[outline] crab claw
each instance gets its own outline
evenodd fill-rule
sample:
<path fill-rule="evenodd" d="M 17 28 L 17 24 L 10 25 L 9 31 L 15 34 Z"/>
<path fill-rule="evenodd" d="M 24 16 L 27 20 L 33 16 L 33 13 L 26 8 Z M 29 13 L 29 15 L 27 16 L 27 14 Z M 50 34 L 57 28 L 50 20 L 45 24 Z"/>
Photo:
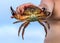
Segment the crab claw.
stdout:
<path fill-rule="evenodd" d="M 48 10 L 44 7 L 42 8 L 44 13 L 48 16 L 52 15 L 51 14 L 51 12 L 47 11 Z"/>
<path fill-rule="evenodd" d="M 11 7 L 13 6 L 10 7 L 12 15 L 16 15 L 13 13 L 15 13 L 14 9 Z"/>
<path fill-rule="evenodd" d="M 12 14 L 11 19 L 12 17 L 13 19 L 16 14 L 15 10 L 12 8 L 12 5 L 10 8 Z"/>

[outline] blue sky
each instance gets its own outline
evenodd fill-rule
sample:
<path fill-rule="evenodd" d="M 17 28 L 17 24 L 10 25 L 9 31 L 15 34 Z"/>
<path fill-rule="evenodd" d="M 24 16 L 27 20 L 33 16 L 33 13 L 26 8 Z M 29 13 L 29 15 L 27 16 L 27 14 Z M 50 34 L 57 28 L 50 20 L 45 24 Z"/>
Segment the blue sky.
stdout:
<path fill-rule="evenodd" d="M 29 3 L 30 2 L 38 6 L 40 4 L 40 0 L 33 0 L 35 1 L 31 0 L 0 0 L 0 43 L 43 43 L 44 41 L 44 37 L 45 33 L 43 27 L 44 26 L 41 26 L 38 22 L 34 22 L 30 23 L 28 27 L 26 28 L 24 36 L 24 40 L 22 40 L 21 35 L 20 33 L 20 37 L 17 36 L 19 35 L 17 35 L 19 27 L 22 23 L 13 24 L 14 21 L 16 21 L 16 19 L 11 19 L 10 16 L 11 18 L 10 6 L 12 6 L 15 10 L 16 8 L 16 7 L 24 3 Z"/>

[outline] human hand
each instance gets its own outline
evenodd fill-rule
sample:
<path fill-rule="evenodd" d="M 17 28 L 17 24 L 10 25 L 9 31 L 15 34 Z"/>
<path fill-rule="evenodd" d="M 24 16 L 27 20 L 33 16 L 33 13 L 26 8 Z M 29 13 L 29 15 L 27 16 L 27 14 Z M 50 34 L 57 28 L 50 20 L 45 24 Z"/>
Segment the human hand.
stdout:
<path fill-rule="evenodd" d="M 27 8 L 32 5 L 32 6 L 36 6 L 34 4 L 30 3 L 27 3 L 23 4 L 17 7 L 16 10 L 17 13 L 22 14 L 23 13 L 25 8 Z"/>

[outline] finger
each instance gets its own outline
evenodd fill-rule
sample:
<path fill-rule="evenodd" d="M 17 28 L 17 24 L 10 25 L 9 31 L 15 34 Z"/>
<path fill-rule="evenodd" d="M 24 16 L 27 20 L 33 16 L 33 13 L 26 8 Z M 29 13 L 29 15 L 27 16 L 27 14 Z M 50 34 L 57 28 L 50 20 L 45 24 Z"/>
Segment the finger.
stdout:
<path fill-rule="evenodd" d="M 25 8 L 27 8 L 32 5 L 34 4 L 28 3 L 24 4 L 23 4 L 17 7 L 16 10 L 18 13 L 23 13 Z"/>
<path fill-rule="evenodd" d="M 19 6 L 16 8 L 16 12 L 19 13 L 23 13 L 24 9 L 24 7 L 23 6 Z"/>

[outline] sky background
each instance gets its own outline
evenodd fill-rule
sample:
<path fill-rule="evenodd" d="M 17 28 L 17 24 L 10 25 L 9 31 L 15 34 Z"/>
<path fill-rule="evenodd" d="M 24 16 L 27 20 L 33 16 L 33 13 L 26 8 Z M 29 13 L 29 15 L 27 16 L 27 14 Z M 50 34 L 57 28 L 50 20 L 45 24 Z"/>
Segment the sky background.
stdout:
<path fill-rule="evenodd" d="M 44 26 L 41 26 L 38 22 L 34 22 L 30 23 L 28 27 L 26 28 L 24 36 L 24 40 L 22 40 L 21 32 L 19 38 L 18 36 L 18 30 L 20 26 L 22 23 L 13 24 L 14 21 L 16 21 L 16 19 L 11 19 L 12 13 L 11 15 L 10 6 L 12 6 L 16 11 L 16 7 L 24 3 L 29 3 L 30 2 L 38 6 L 39 5 L 41 0 L 0 0 L 0 43 L 44 43 L 45 33 L 43 27 Z"/>

